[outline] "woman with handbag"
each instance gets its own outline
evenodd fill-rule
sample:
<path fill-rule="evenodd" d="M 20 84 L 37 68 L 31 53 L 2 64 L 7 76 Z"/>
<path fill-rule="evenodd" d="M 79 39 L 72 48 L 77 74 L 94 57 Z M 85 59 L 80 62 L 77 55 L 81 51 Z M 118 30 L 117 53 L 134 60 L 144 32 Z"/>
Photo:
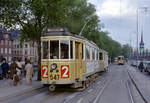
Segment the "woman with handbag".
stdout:
<path fill-rule="evenodd" d="M 17 64 L 16 61 L 17 63 L 17 59 L 15 58 L 14 57 L 13 62 L 10 66 L 10 72 L 11 84 L 12 86 L 12 81 L 15 87 L 19 81 L 19 76 L 17 74 L 17 70 L 15 69 L 20 69 Z"/>

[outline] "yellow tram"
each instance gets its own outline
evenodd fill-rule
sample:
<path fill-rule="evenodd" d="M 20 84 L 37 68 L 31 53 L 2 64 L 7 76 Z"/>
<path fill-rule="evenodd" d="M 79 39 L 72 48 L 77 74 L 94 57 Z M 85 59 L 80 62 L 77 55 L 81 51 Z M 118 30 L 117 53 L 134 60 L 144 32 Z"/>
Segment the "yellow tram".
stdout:
<path fill-rule="evenodd" d="M 118 65 L 124 65 L 125 62 L 124 57 L 125 56 L 118 56 Z"/>
<path fill-rule="evenodd" d="M 67 29 L 61 28 L 48 28 L 46 33 L 41 37 L 41 54 L 42 52 L 41 59 L 41 74 L 42 84 L 46 86 L 48 86 L 50 91 L 54 91 L 56 86 L 59 85 L 70 85 L 70 87 L 75 88 L 83 88 L 88 87 L 89 83 L 94 80 L 98 75 L 99 72 L 108 70 L 108 56 L 107 52 L 101 49 L 99 49 L 97 45 L 91 41 L 87 40 L 87 39 L 75 34 L 70 33 Z"/>

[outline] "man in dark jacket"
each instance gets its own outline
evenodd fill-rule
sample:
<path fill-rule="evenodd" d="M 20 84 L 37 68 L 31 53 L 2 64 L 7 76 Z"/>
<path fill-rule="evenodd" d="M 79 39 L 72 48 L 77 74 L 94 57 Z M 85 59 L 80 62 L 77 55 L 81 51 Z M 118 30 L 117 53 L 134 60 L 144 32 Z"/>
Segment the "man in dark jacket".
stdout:
<path fill-rule="evenodd" d="M 144 68 L 144 66 L 143 62 L 140 62 L 139 67 L 140 71 L 142 72 Z"/>
<path fill-rule="evenodd" d="M 4 85 L 7 86 L 8 79 L 7 81 L 8 77 L 9 65 L 8 63 L 7 63 L 5 58 L 3 58 L 2 61 L 1 70 L 2 68 L 2 76 L 4 81 Z"/>

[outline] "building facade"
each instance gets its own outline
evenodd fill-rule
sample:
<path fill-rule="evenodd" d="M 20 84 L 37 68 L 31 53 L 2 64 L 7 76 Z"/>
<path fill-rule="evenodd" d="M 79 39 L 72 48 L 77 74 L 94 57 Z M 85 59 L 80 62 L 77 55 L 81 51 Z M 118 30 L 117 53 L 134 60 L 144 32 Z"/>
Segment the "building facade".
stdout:
<path fill-rule="evenodd" d="M 16 57 L 24 61 L 26 58 L 30 58 L 31 61 L 34 62 L 38 60 L 38 56 L 37 47 L 36 43 L 30 42 L 25 42 L 21 43 L 20 40 L 20 38 L 17 38 L 13 39 L 13 44 L 14 48 L 12 52 L 14 58 L 15 57 Z"/>
<path fill-rule="evenodd" d="M 21 43 L 20 40 L 21 36 L 20 38 L 21 35 L 19 34 L 22 33 L 18 30 L 14 31 L 4 31 L 0 30 L 0 59 L 5 58 L 6 58 L 8 62 L 11 62 L 13 57 L 15 57 L 23 61 L 26 59 L 24 58 L 30 58 L 32 62 L 36 62 L 38 59 L 38 55 L 37 44 L 33 42 L 25 42 Z"/>
<path fill-rule="evenodd" d="M 10 34 L 6 32 L 2 32 L 1 30 L 0 37 L 0 59 L 5 58 L 6 58 L 7 61 L 11 61 L 12 59 L 12 53 L 13 45 L 13 41 L 11 37 L 11 34 Z"/>

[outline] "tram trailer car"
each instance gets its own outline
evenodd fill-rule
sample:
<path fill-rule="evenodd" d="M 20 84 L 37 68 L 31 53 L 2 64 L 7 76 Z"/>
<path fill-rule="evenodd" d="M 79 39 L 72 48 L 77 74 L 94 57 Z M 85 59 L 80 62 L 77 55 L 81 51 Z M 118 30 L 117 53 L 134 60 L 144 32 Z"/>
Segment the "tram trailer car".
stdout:
<path fill-rule="evenodd" d="M 68 85 L 73 88 L 81 88 L 85 89 L 89 84 L 90 82 L 95 80 L 98 75 L 98 73 L 102 71 L 106 71 L 108 68 L 108 56 L 107 52 L 101 49 L 99 49 L 97 45 L 91 41 L 88 40 L 78 35 L 73 34 L 69 32 L 68 31 L 67 29 L 59 28 L 49 28 L 45 34 L 41 37 L 41 54 L 42 52 L 41 61 L 41 75 L 42 83 L 44 86 L 48 86 L 50 91 L 54 91 L 57 85 Z"/>

